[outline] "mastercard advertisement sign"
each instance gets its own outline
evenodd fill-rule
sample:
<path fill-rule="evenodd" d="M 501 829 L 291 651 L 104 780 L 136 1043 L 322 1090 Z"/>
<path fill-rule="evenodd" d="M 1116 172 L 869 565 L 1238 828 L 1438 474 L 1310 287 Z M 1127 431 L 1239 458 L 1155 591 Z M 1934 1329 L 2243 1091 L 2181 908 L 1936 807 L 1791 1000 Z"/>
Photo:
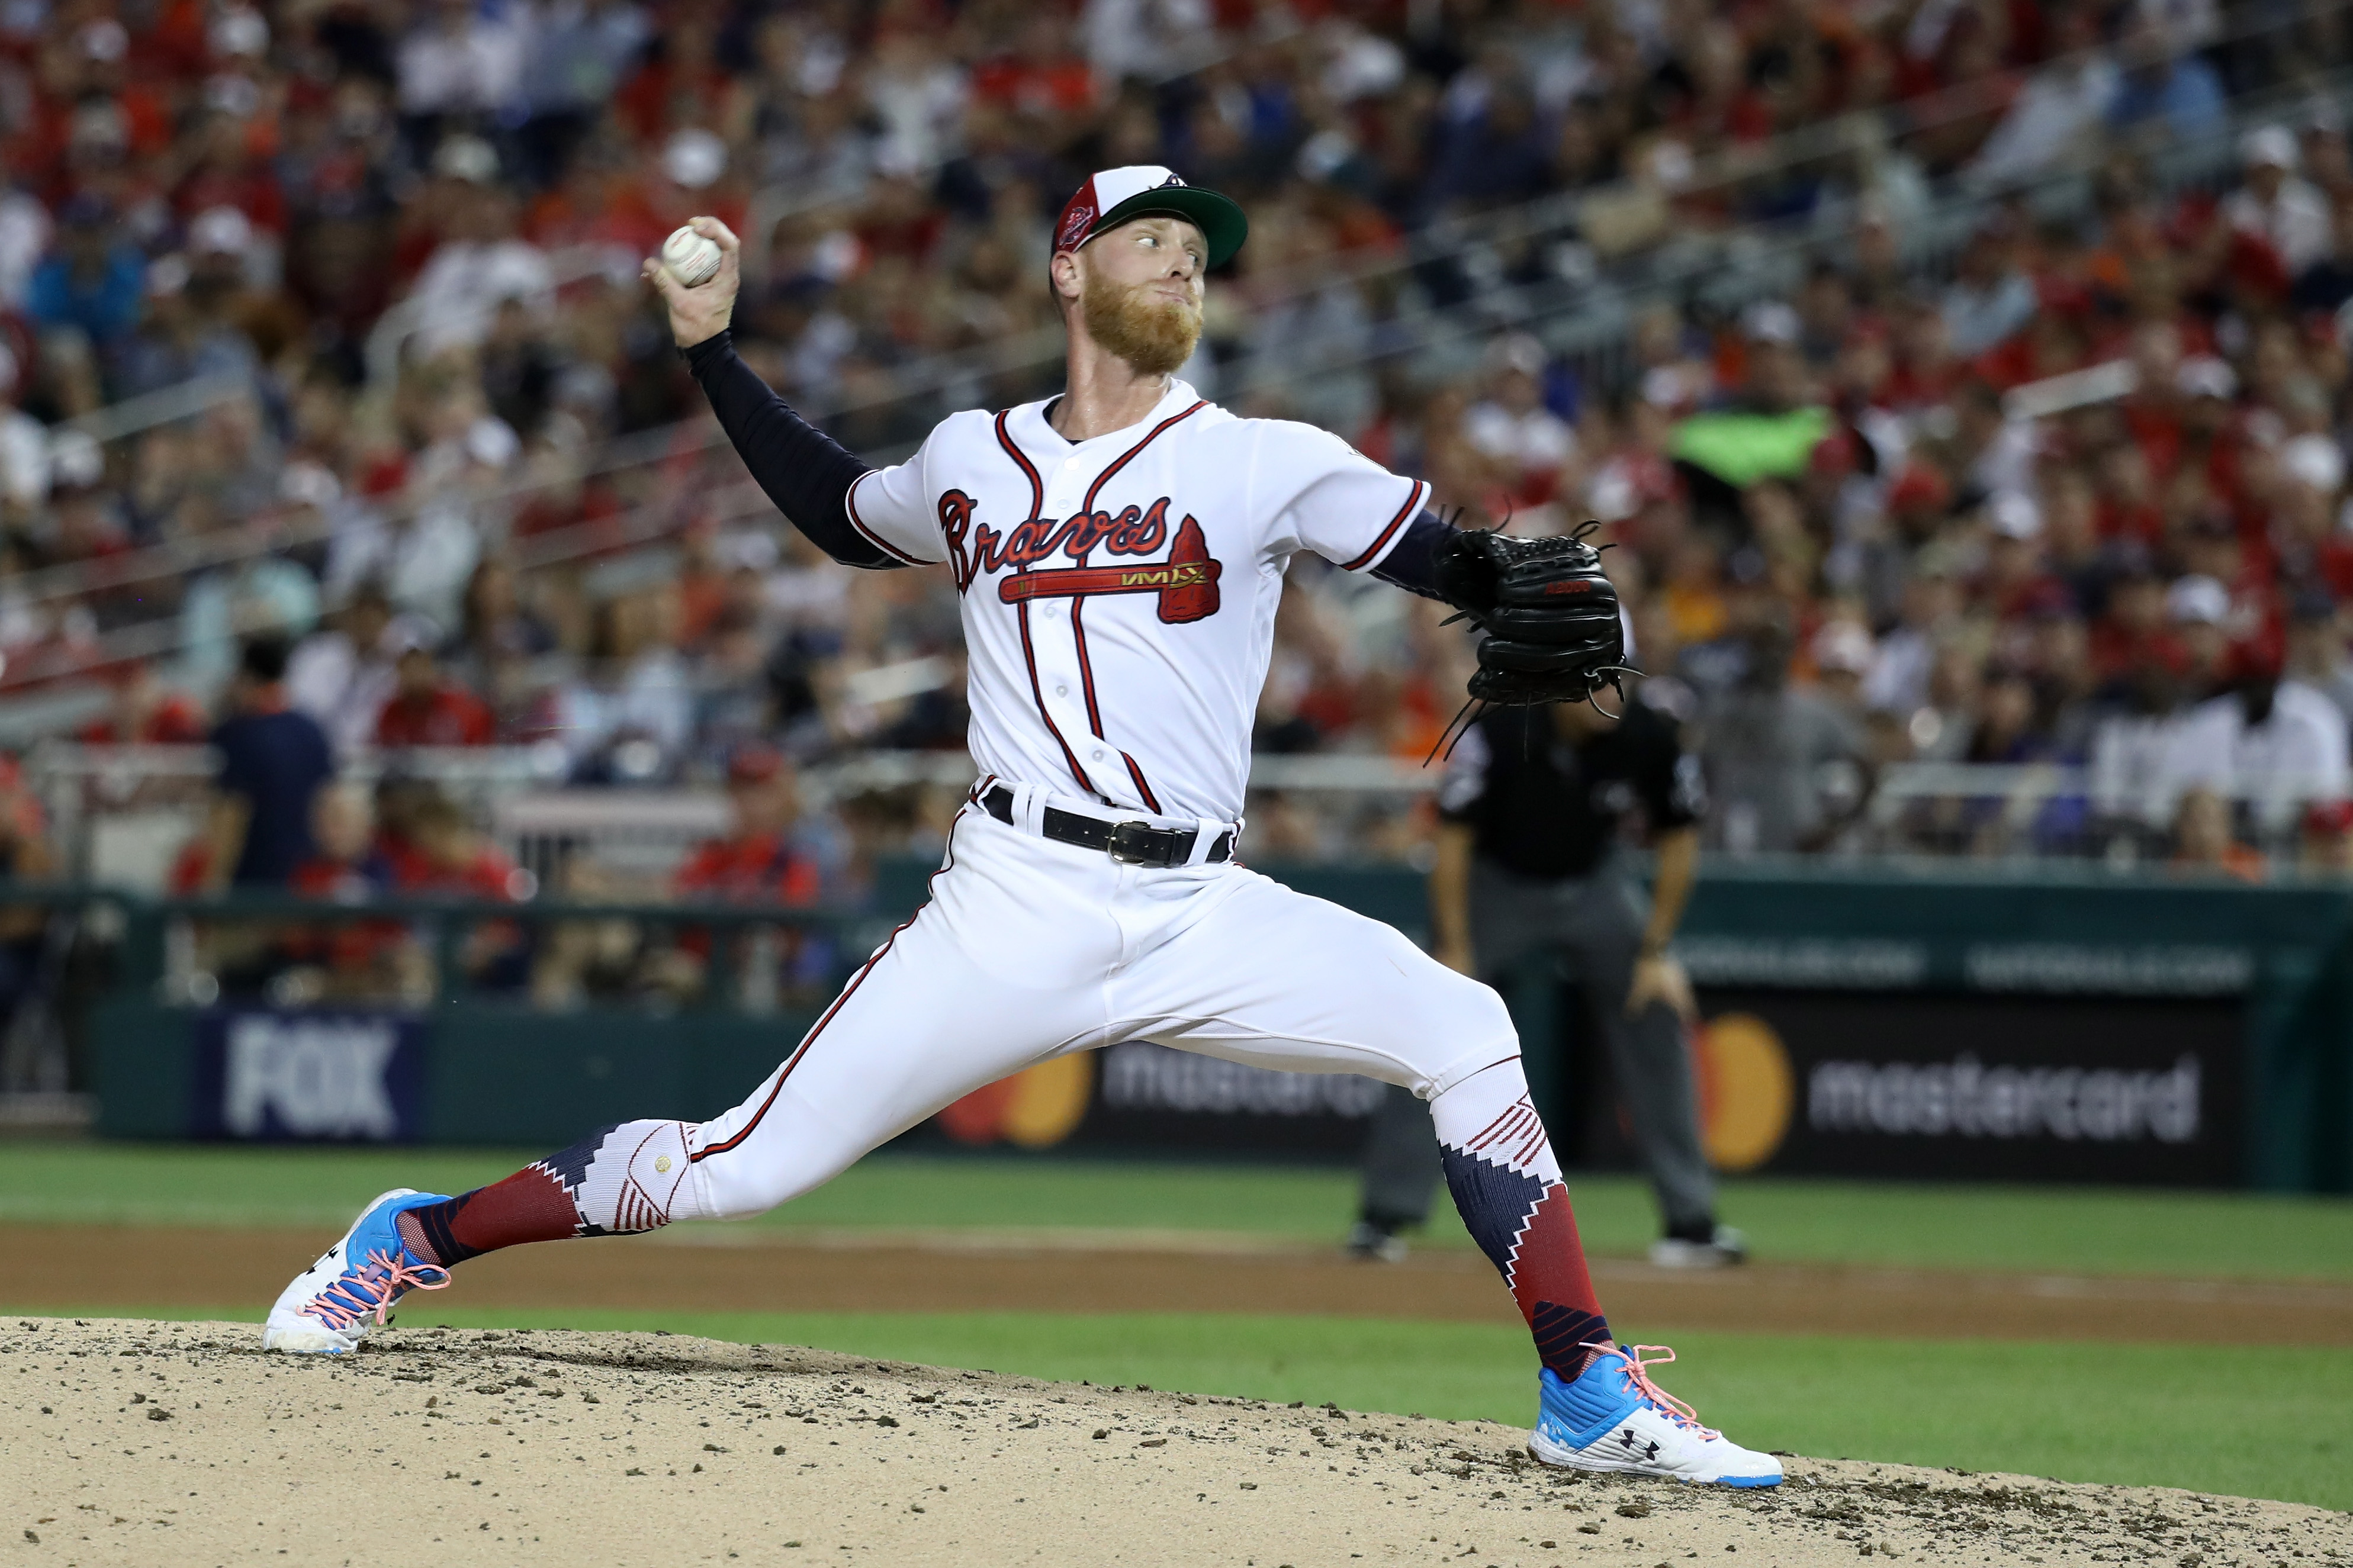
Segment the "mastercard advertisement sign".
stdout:
<path fill-rule="evenodd" d="M 1381 1101 L 1383 1086 L 1361 1077 L 1276 1071 L 1137 1041 L 1059 1058 L 976 1089 L 945 1108 L 911 1140 L 942 1140 L 963 1146 L 1152 1155 L 1210 1152 L 1352 1160 L 1363 1144 L 1366 1122 Z"/>
<path fill-rule="evenodd" d="M 1076 1053 L 1041 1063 L 968 1094 L 942 1110 L 935 1119 L 939 1129 L 955 1142 L 976 1146 L 1005 1143 L 1026 1149 L 1046 1149 L 1065 1142 L 1084 1120 L 1092 1098 L 1095 1076 L 1093 1053 Z"/>
<path fill-rule="evenodd" d="M 1750 1012 L 1726 1012 L 1702 1023 L 1689 1037 L 1694 1058 L 1704 1147 L 1712 1165 L 1720 1172 L 1736 1173 L 1756 1170 L 1767 1164 L 1781 1148 L 1788 1135 L 1796 1101 L 1796 1084 L 1788 1051 L 1772 1025 Z"/>
<path fill-rule="evenodd" d="M 1688 1032 L 1705 1152 L 1719 1172 L 1995 1181 L 2113 1182 L 2224 1186 L 2243 1179 L 2242 1010 L 2231 1003 L 1704 988 L 1701 1022 Z M 1136 1042 L 1046 1061 L 955 1100 L 912 1139 L 974 1147 L 1115 1154 L 1223 1153 L 1354 1162 L 1384 1090 L 1368 1079 L 1271 1071 Z M 1561 1008 L 1559 1038 L 1525 1042 L 1540 1100 L 1566 1162 L 1579 1168 L 1626 1169 L 1636 1163 L 1603 1053 L 1580 1036 L 1578 1009 Z"/>
<path fill-rule="evenodd" d="M 1931 1179 L 2141 1183 L 2216 1187 L 2239 1184 L 2244 1174 L 2244 1010 L 2232 1001 L 2035 997 L 1956 994 L 1867 994 L 1757 989 L 1702 991 L 1704 1022 L 1691 1035 L 1705 1151 L 1719 1171 Z M 1631 1154 L 1620 1142 L 1598 1158 Z"/>

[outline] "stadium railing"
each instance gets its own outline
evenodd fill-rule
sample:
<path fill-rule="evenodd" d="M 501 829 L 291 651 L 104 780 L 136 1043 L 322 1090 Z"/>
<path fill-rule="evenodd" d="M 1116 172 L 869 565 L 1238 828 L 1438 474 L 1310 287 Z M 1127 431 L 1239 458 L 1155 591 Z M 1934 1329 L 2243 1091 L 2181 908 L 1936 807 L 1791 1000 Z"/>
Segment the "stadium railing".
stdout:
<path fill-rule="evenodd" d="M 2168 831 L 2180 786 L 2127 791 L 2082 764 L 1905 762 L 1877 769 L 1845 829 L 1821 849 L 1827 858 L 2093 862 L 2118 872 L 2169 857 Z M 388 773 L 436 784 L 466 810 L 475 826 L 544 887 L 559 888 L 565 868 L 585 861 L 636 888 L 659 888 L 696 844 L 728 831 L 727 800 L 714 784 L 672 784 L 634 787 L 569 786 L 563 748 L 547 743 L 518 747 L 428 748 L 358 753 L 343 768 L 343 782 L 369 787 Z M 176 853 L 200 826 L 215 763 L 204 746 L 100 746 L 48 741 L 26 755 L 26 779 L 45 806 L 66 875 L 134 892 L 160 892 Z M 1280 836 L 1285 858 L 1308 861 L 1416 863 L 1443 769 L 1379 753 L 1254 754 L 1245 816 L 1261 819 L 1272 805 L 1303 805 L 1323 818 L 1315 843 Z M 802 804 L 819 813 L 869 798 L 918 792 L 948 803 L 970 786 L 976 771 L 963 751 L 851 751 L 800 771 Z M 2228 783 L 2215 791 L 2233 807 L 2242 839 L 2270 857 L 2269 877 L 2295 878 L 2303 807 L 2331 799 L 2327 782 L 2283 775 Z M 1406 815 L 1420 825 L 1403 834 L 1375 831 Z"/>

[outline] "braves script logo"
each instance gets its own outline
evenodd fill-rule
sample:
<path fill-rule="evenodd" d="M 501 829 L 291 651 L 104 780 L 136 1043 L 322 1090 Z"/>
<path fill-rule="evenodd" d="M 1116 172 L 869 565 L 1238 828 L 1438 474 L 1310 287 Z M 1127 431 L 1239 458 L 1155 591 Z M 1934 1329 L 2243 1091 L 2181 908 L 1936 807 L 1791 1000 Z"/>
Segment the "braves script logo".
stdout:
<path fill-rule="evenodd" d="M 1099 510 L 1077 513 L 1060 521 L 1033 517 L 1002 534 L 975 519 L 976 502 L 962 490 L 951 489 L 941 497 L 938 518 L 961 594 L 980 575 L 1013 570 L 997 584 L 1001 602 L 1017 605 L 1040 598 L 1141 593 L 1158 595 L 1157 617 L 1166 624 L 1184 624 L 1206 618 L 1219 608 L 1222 563 L 1208 555 L 1201 525 L 1190 515 L 1182 518 L 1172 543 L 1166 517 L 1171 499 L 1164 496 L 1143 509 L 1131 504 L 1116 513 Z M 1155 555 L 1166 543 L 1170 547 L 1165 562 L 1093 566 L 1083 564 L 1096 548 L 1116 557 Z M 1082 564 L 1071 568 L 1029 571 L 1059 552 Z"/>

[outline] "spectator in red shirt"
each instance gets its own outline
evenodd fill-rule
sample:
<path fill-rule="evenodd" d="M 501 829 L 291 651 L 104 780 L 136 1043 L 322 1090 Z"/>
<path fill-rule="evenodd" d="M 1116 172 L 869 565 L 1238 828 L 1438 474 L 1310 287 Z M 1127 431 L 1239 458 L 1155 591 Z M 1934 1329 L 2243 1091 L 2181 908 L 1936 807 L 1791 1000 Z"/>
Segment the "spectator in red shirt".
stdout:
<path fill-rule="evenodd" d="M 86 744 L 203 744 L 210 726 L 200 706 L 188 695 L 160 685 L 147 661 L 142 660 L 126 665 L 118 679 L 113 701 L 105 714 L 90 721 L 76 732 L 76 739 Z"/>
<path fill-rule="evenodd" d="M 297 866 L 288 884 L 292 890 L 308 897 L 345 903 L 365 901 L 389 889 L 393 880 L 393 867 L 374 844 L 372 812 L 366 795 L 354 786 L 335 784 L 322 790 L 314 802 L 312 819 L 315 853 Z"/>
<path fill-rule="evenodd" d="M 495 738 L 496 721 L 488 705 L 462 686 L 444 677 L 431 650 L 414 641 L 399 655 L 396 668 L 396 689 L 378 718 L 375 742 L 382 747 L 489 745 Z"/>
<path fill-rule="evenodd" d="M 735 823 L 732 835 L 702 844 L 675 876 L 674 891 L 681 900 L 807 908 L 818 901 L 822 881 L 818 862 L 792 837 L 798 809 L 793 773 L 779 753 L 755 743 L 739 749 L 730 763 L 728 788 Z M 832 944 L 819 933 L 804 929 L 772 931 L 777 968 L 766 973 L 747 973 L 743 979 L 747 992 L 777 980 L 786 992 L 817 994 L 831 982 Z M 655 959 L 649 974 L 654 985 L 682 997 L 702 989 L 713 946 L 708 930 L 681 931 L 677 947 Z M 744 954 L 747 967 L 758 967 L 755 944 Z"/>
<path fill-rule="evenodd" d="M 414 951 L 401 922 L 391 919 L 340 921 L 292 929 L 282 940 L 282 951 L 298 971 L 293 982 L 301 996 L 370 996 L 404 989 L 404 983 L 421 971 L 421 952 Z M 322 901 L 346 905 L 371 902 L 391 888 L 393 867 L 372 845 L 373 821 L 367 796 L 354 786 L 337 784 L 322 789 L 314 803 L 312 820 L 316 853 L 297 867 L 288 884 L 293 891 Z"/>
<path fill-rule="evenodd" d="M 417 825 L 421 814 L 443 798 L 437 785 L 396 769 L 388 769 L 377 783 L 375 793 L 375 832 L 372 849 L 388 867 L 392 888 L 405 892 L 426 885 L 431 880 L 431 872 Z"/>
<path fill-rule="evenodd" d="M 532 877 L 474 831 L 460 806 L 438 793 L 416 805 L 410 826 L 418 855 L 400 868 L 402 892 L 471 898 L 489 902 L 521 902 L 536 890 Z M 476 927 L 468 935 L 459 952 L 459 966 L 475 986 L 494 990 L 516 990 L 527 983 L 533 943 L 531 932 L 516 921 L 493 919 Z"/>
<path fill-rule="evenodd" d="M 818 901 L 821 879 L 816 861 L 795 846 L 789 831 L 799 815 L 794 776 L 781 755 L 763 745 L 740 748 L 730 763 L 728 788 L 736 827 L 729 837 L 704 841 L 677 873 L 673 889 L 681 900 L 707 900 L 807 907 Z"/>
<path fill-rule="evenodd" d="M 1050 11 L 1042 9 L 1029 15 L 1014 46 L 983 61 L 974 72 L 972 86 L 975 98 L 1048 125 L 1066 123 L 1083 114 L 1095 101 L 1096 83 L 1086 59 L 1069 49 L 1067 25 Z"/>

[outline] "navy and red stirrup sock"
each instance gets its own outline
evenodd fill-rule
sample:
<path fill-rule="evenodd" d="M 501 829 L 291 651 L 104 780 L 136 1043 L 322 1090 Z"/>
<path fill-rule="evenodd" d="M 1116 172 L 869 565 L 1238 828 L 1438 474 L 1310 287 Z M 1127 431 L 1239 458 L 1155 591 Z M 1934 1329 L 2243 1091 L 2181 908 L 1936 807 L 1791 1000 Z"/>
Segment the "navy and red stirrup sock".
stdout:
<path fill-rule="evenodd" d="M 530 1242 L 649 1231 L 681 1219 L 708 1217 L 691 1176 L 690 1126 L 678 1121 L 647 1120 L 614 1123 L 493 1184 L 405 1212 L 396 1221 L 404 1245 L 419 1258 L 447 1268 L 485 1252 Z"/>
<path fill-rule="evenodd" d="M 1611 1334 L 1592 1285 L 1569 1198 L 1540 1120 L 1531 1104 L 1516 1058 L 1465 1079 L 1431 1100 L 1447 1184 L 1470 1233 L 1506 1280 L 1531 1331 L 1541 1363 L 1564 1379 L 1574 1381 L 1596 1353 L 1581 1346 L 1609 1342 Z"/>
<path fill-rule="evenodd" d="M 603 1129 L 566 1149 L 526 1166 L 499 1182 L 438 1203 L 417 1206 L 400 1215 L 396 1222 L 404 1245 L 421 1259 L 448 1268 L 487 1252 L 523 1243 L 569 1238 L 585 1233 L 583 1219 L 573 1194 L 610 1129 Z"/>

